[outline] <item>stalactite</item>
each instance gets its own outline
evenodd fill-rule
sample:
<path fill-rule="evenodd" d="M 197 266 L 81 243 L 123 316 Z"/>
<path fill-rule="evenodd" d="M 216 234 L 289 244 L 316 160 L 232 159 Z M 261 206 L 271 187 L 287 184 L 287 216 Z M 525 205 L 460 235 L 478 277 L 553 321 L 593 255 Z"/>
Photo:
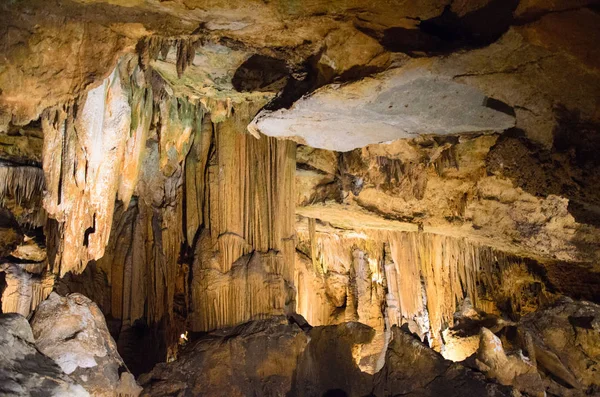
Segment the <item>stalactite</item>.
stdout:
<path fill-rule="evenodd" d="M 408 322 L 411 329 L 422 336 L 427 336 L 432 347 L 439 350 L 443 342 L 441 332 L 453 324 L 453 315 L 456 311 L 458 304 L 468 297 L 473 303 L 475 307 L 493 313 L 499 311 L 498 307 L 513 306 L 507 313 L 517 316 L 528 311 L 520 306 L 520 302 L 527 297 L 526 286 L 534 284 L 544 288 L 541 280 L 525 269 L 525 260 L 497 251 L 490 247 L 478 245 L 464 238 L 452 237 L 426 233 L 404 232 L 390 232 L 387 237 L 390 243 L 393 263 L 386 266 L 388 293 L 388 310 L 391 322 L 399 325 Z M 535 307 L 539 306 L 543 300 L 548 299 L 544 291 L 536 296 L 537 302 L 529 302 Z"/>
<path fill-rule="evenodd" d="M 127 138 L 124 157 L 123 170 L 118 191 L 118 198 L 127 206 L 135 190 L 139 176 L 141 163 L 153 113 L 153 95 L 152 88 L 145 82 L 145 77 L 138 65 L 134 66 L 130 80 L 131 92 L 130 102 L 131 108 L 131 121 L 130 132 Z"/>
<path fill-rule="evenodd" d="M 10 163 L 0 162 L 0 202 L 4 208 L 9 206 L 11 201 L 20 209 L 17 218 L 20 224 L 25 226 L 34 228 L 43 226 L 46 219 L 46 214 L 41 205 L 44 188 L 44 176 L 43 171 L 40 167 L 15 165 Z"/>
<path fill-rule="evenodd" d="M 41 168 L 30 166 L 15 166 L 3 163 L 0 163 L 0 201 L 10 196 L 14 197 L 18 204 L 21 205 L 40 198 L 44 188 L 43 172 Z"/>
<path fill-rule="evenodd" d="M 32 313 L 43 300 L 47 298 L 53 289 L 54 283 L 54 276 L 44 270 L 43 263 L 35 264 L 27 264 L 5 263 L 0 265 L 0 271 L 5 272 L 5 277 L 6 287 L 2 294 L 2 313 L 18 313 L 26 317 Z"/>
<path fill-rule="evenodd" d="M 205 223 L 205 216 L 206 186 L 208 182 L 205 180 L 213 138 L 212 133 L 213 125 L 209 117 L 204 117 L 200 128 L 196 129 L 193 139 L 194 143 L 185 161 L 185 189 L 186 193 L 185 198 L 186 236 L 188 245 L 192 247 L 196 235 L 201 225 Z"/>
<path fill-rule="evenodd" d="M 44 132 L 43 167 L 47 185 L 44 206 L 50 217 L 56 220 L 60 236 L 51 265 L 54 272 L 62 276 L 69 271 L 81 272 L 89 260 L 97 259 L 102 256 L 109 237 L 115 200 L 122 168 L 126 142 L 129 135 L 131 109 L 129 104 L 127 88 L 123 86 L 118 66 L 100 86 L 89 91 L 79 104 L 46 112 L 42 121 Z"/>
<path fill-rule="evenodd" d="M 380 348 L 385 345 L 385 330 L 391 326 L 407 324 L 410 330 L 439 350 L 443 347 L 442 331 L 453 325 L 453 317 L 458 305 L 468 297 L 476 308 L 492 313 L 504 313 L 516 319 L 523 314 L 529 313 L 552 299 L 552 294 L 546 291 L 544 282 L 535 272 L 535 264 L 531 261 L 510 255 L 462 238 L 421 232 L 367 231 L 360 233 L 336 230 L 319 231 L 313 228 L 310 219 L 299 231 L 299 249 L 304 250 L 305 256 L 299 255 L 296 261 L 297 312 L 317 325 L 334 324 L 343 321 L 359 321 L 373 327 L 377 332 L 372 344 L 364 346 L 359 364 L 366 372 L 378 367 Z M 312 247 L 316 247 L 317 263 L 324 272 L 321 276 L 308 259 L 312 254 Z M 338 311 L 343 306 L 343 315 Z M 322 289 L 326 293 L 323 300 Z"/>
<path fill-rule="evenodd" d="M 183 98 L 172 97 L 159 103 L 160 115 L 159 147 L 160 159 L 160 166 L 161 170 L 166 176 L 170 176 L 177 169 L 188 154 L 192 141 L 191 139 L 194 128 L 200 129 L 195 123 L 202 123 L 202 112 L 201 108 Z"/>
<path fill-rule="evenodd" d="M 176 68 L 179 79 L 183 74 L 188 66 L 192 64 L 195 56 L 196 42 L 190 38 L 186 38 L 177 40 L 177 55 Z"/>

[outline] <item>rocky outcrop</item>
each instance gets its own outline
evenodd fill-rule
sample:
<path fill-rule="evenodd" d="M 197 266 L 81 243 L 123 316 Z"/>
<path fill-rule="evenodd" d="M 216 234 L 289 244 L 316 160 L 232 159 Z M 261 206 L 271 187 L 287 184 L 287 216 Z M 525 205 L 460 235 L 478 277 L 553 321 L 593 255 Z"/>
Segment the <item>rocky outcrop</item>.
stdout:
<path fill-rule="evenodd" d="M 265 111 L 259 114 L 248 128 L 270 136 L 291 139 L 307 146 L 344 152 L 376 143 L 385 142 L 427 134 L 441 135 L 505 130 L 515 125 L 514 112 L 506 105 L 495 99 L 486 97 L 484 93 L 472 87 L 427 73 L 417 65 L 406 66 L 406 71 L 401 69 L 391 70 L 371 78 L 341 86 L 335 85 L 322 88 L 294 103 L 293 107 L 272 112 Z"/>
<path fill-rule="evenodd" d="M 591 193 L 596 185 L 595 177 L 580 178 L 581 172 L 597 168 L 590 151 L 598 134 L 592 122 L 570 120 L 561 134 L 561 143 L 551 150 L 537 149 L 521 137 L 489 135 L 474 137 L 417 139 L 377 145 L 334 156 L 326 167 L 322 165 L 328 157 L 318 152 L 304 151 L 299 168 L 302 173 L 308 168 L 323 178 L 304 178 L 299 174 L 300 186 L 307 191 L 298 202 L 297 213 L 310 218 L 315 218 L 339 228 L 359 230 L 378 229 L 405 231 L 420 230 L 440 235 L 460 237 L 519 256 L 532 258 L 545 265 L 549 276 L 565 286 L 577 280 L 561 281 L 571 278 L 565 274 L 557 276 L 566 261 L 582 272 L 593 271 L 599 244 L 594 223 L 597 197 Z M 585 143 L 574 138 L 577 125 L 589 131 Z M 585 299 L 595 299 L 591 293 Z"/>
<path fill-rule="evenodd" d="M 84 388 L 76 383 L 50 358 L 42 354 L 36 349 L 32 332 L 30 325 L 24 317 L 15 313 L 9 314 L 0 314 L 0 348 L 3 352 L 0 356 L 0 394 L 7 396 L 58 395 L 68 397 L 86 397 L 91 395 Z"/>
<path fill-rule="evenodd" d="M 458 396 L 468 395 L 487 396 L 509 396 L 514 395 L 511 388 L 488 382 L 482 374 L 468 369 L 459 364 L 444 360 L 442 356 L 430 349 L 413 336 L 396 327 L 395 326 L 386 357 L 386 364 L 380 374 L 376 375 L 378 385 L 374 395 L 431 395 Z"/>
<path fill-rule="evenodd" d="M 109 333 L 103 316 L 97 305 L 83 295 L 73 294 L 66 297 L 60 297 L 57 293 L 52 293 L 49 298 L 39 306 L 32 322 L 33 335 L 35 339 L 36 346 L 41 352 L 55 361 L 65 373 L 69 375 L 85 388 L 93 396 L 110 396 L 119 395 L 136 397 L 142 389 L 136 384 L 134 377 L 126 368 L 117 350 L 116 345 Z"/>
<path fill-rule="evenodd" d="M 0 74 L 0 108 L 3 127 L 11 123 L 22 125 L 36 119 L 44 109 L 69 101 L 109 74 L 114 62 L 123 51 L 135 51 L 137 42 L 152 35 L 182 39 L 176 54 L 181 55 L 175 65 L 167 63 L 176 76 L 191 64 L 191 76 L 201 68 L 195 67 L 188 43 L 207 42 L 230 44 L 239 50 L 234 53 L 216 48 L 224 57 L 217 57 L 216 73 L 205 73 L 200 76 L 216 80 L 227 80 L 228 74 L 223 72 L 242 60 L 247 52 L 289 61 L 296 73 L 295 85 L 304 85 L 308 68 L 304 64 L 308 57 L 322 50 L 321 69 L 331 75 L 338 73 L 356 75 L 356 70 L 374 70 L 386 64 L 387 55 L 373 36 L 395 26 L 416 27 L 415 18 L 434 18 L 442 13 L 448 0 L 428 1 L 424 4 L 390 7 L 376 2 L 365 7 L 361 2 L 320 2 L 300 7 L 281 1 L 270 3 L 248 3 L 241 1 L 213 4 L 209 8 L 198 2 L 148 3 L 137 1 L 118 3 L 102 0 L 89 2 L 57 0 L 46 4 L 33 2 L 3 4 L 1 10 L 4 45 L 0 54 L 7 66 Z M 70 56 L 76 47 L 80 61 L 72 62 Z M 208 49 L 208 64 L 212 67 L 210 53 L 216 52 L 213 47 Z M 342 45 L 349 40 L 354 46 Z M 362 33 L 355 25 L 369 33 Z"/>
<path fill-rule="evenodd" d="M 359 323 L 345 323 L 333 326 L 322 326 L 303 331 L 295 324 L 288 324 L 285 319 L 279 320 L 274 319 L 249 323 L 229 330 L 212 333 L 202 337 L 184 350 L 178 360 L 172 363 L 159 365 L 150 373 L 139 378 L 144 387 L 143 396 L 162 396 L 191 393 L 201 396 L 244 396 L 265 395 L 312 396 L 331 395 L 362 396 L 366 395 L 383 396 L 403 394 L 410 395 L 451 395 L 511 396 L 510 388 L 487 382 L 483 375 L 447 361 L 412 336 L 396 327 L 392 333 L 392 340 L 386 354 L 386 363 L 382 370 L 374 375 L 361 371 L 359 366 L 360 351 L 375 335 L 374 329 Z"/>
<path fill-rule="evenodd" d="M 477 368 L 481 371 L 489 378 L 497 380 L 500 384 L 513 386 L 518 390 L 532 396 L 545 397 L 545 388 L 537 368 L 528 360 L 519 355 L 507 355 L 503 348 L 501 340 L 488 329 L 483 327 L 480 333 L 480 343 L 476 358 Z"/>
<path fill-rule="evenodd" d="M 291 389 L 293 377 L 298 358 L 304 350 L 309 339 L 296 324 L 289 324 L 285 318 L 274 318 L 269 320 L 262 320 L 211 333 L 201 338 L 186 348 L 177 361 L 167 364 L 160 364 L 148 374 L 142 375 L 139 379 L 144 389 L 142 396 L 159 396 L 191 394 L 201 396 L 284 396 Z"/>
<path fill-rule="evenodd" d="M 600 370 L 600 306 L 589 302 L 578 302 L 569 299 L 565 299 L 559 303 L 547 309 L 536 312 L 524 317 L 519 326 L 519 331 L 522 337 L 524 348 L 540 370 L 548 377 L 548 391 L 554 394 L 563 394 L 567 395 L 572 392 L 586 394 L 597 392 L 600 386 L 598 379 L 598 374 Z"/>

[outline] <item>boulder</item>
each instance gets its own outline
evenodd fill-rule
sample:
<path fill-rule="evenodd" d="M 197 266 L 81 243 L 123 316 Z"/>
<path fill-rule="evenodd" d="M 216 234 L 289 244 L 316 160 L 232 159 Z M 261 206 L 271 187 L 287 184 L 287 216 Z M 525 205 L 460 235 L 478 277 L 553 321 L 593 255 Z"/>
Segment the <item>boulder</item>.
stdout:
<path fill-rule="evenodd" d="M 529 355 L 534 358 L 539 368 L 557 382 L 552 382 L 552 387 L 560 389 L 562 394 L 567 389 L 574 389 L 582 393 L 600 391 L 600 305 L 584 301 L 576 301 L 565 298 L 550 308 L 532 313 L 524 317 L 519 325 L 519 333 L 526 342 Z"/>
<path fill-rule="evenodd" d="M 116 345 L 109 332 L 103 315 L 97 305 L 85 296 L 75 293 L 64 298 L 53 292 L 47 300 L 41 303 L 32 321 L 32 327 L 38 349 L 57 363 L 63 371 L 75 379 L 91 394 L 95 396 L 113 396 L 118 395 L 134 397 L 139 395 L 141 388 L 137 385 L 133 376 L 128 370 L 117 351 Z"/>
<path fill-rule="evenodd" d="M 0 396 L 48 396 L 85 397 L 90 395 L 83 387 L 77 384 L 50 358 L 42 354 L 36 349 L 31 328 L 25 317 L 16 313 L 0 314 L 0 357 Z"/>
<path fill-rule="evenodd" d="M 456 363 L 446 360 L 439 354 L 424 344 L 414 336 L 395 326 L 392 330 L 392 341 L 390 341 L 386 357 L 386 363 L 384 367 L 376 377 L 375 395 L 442 396 L 513 396 L 512 388 L 487 381 L 481 373 L 474 371 Z"/>
<path fill-rule="evenodd" d="M 283 396 L 290 390 L 298 356 L 303 352 L 308 341 L 307 337 L 297 324 L 289 324 L 284 317 L 275 317 L 268 320 L 261 320 L 207 334 L 186 348 L 181 354 L 179 360 L 166 364 L 159 364 L 148 374 L 142 375 L 139 379 L 144 389 L 142 396 L 160 396 L 183 395 L 212 396 Z"/>
<path fill-rule="evenodd" d="M 477 354 L 476 363 L 479 370 L 486 374 L 489 378 L 496 379 L 500 384 L 507 385 L 512 385 L 520 391 L 527 393 L 527 395 L 545 397 L 544 385 L 540 376 L 535 366 L 531 362 L 520 355 L 507 355 L 504 350 L 500 338 L 498 337 L 488 329 L 483 327 L 480 333 L 480 345 Z"/>
<path fill-rule="evenodd" d="M 373 375 L 360 368 L 361 352 L 376 336 L 375 330 L 361 323 L 353 322 L 302 329 L 294 322 L 281 317 L 250 322 L 233 328 L 205 334 L 184 349 L 176 361 L 156 365 L 151 373 L 142 375 L 139 379 L 144 388 L 141 396 L 286 396 L 290 397 L 313 396 L 383 396 L 398 395 L 421 396 L 511 396 L 512 388 L 487 381 L 482 374 L 447 360 L 404 330 L 394 326 L 386 357 L 386 362 L 381 371 Z"/>

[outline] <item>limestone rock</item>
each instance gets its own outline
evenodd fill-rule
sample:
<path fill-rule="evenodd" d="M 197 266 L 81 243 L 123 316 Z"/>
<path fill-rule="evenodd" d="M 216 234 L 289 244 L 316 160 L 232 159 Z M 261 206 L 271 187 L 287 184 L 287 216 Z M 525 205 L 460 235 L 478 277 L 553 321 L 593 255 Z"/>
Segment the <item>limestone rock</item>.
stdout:
<path fill-rule="evenodd" d="M 257 110 L 257 103 L 237 106 L 232 117 L 214 126 L 214 135 L 210 128 L 201 132 L 213 138 L 196 140 L 197 145 L 206 145 L 210 139 L 214 145 L 209 158 L 202 158 L 203 166 L 194 168 L 199 174 L 195 176 L 196 200 L 204 209 L 197 234 L 191 284 L 191 294 L 194 307 L 191 324 L 194 332 L 208 331 L 274 315 L 282 315 L 292 310 L 294 266 L 294 202 L 295 144 L 264 137 L 257 139 L 244 133 L 244 128 Z M 204 198 L 199 194 L 203 192 L 209 193 Z"/>
<path fill-rule="evenodd" d="M 0 356 L 0 394 L 4 396 L 52 395 L 70 397 L 86 397 L 91 395 L 84 388 L 76 383 L 50 358 L 42 354 L 36 349 L 32 332 L 30 325 L 24 317 L 18 314 L 0 314 L 0 348 L 3 352 Z"/>
<path fill-rule="evenodd" d="M 12 128 L 7 131 L 0 133 L 0 141 L 2 145 L 0 151 L 0 159 L 15 165 L 22 165 L 37 166 L 41 164 L 43 141 L 43 133 L 39 125 L 29 125 L 18 128 Z"/>
<path fill-rule="evenodd" d="M 328 188 L 339 188 L 323 196 L 320 183 L 301 184 L 303 189 L 313 189 L 301 196 L 315 198 L 312 202 L 303 201 L 295 210 L 298 214 L 347 229 L 417 230 L 450 236 L 467 236 L 470 240 L 520 256 L 528 256 L 548 265 L 550 275 L 559 272 L 563 261 L 579 267 L 580 262 L 595 263 L 600 245 L 594 225 L 598 216 L 595 211 L 599 199 L 594 193 L 599 185 L 593 153 L 597 144 L 598 124 L 567 112 L 561 118 L 557 143 L 550 149 L 543 149 L 512 133 L 471 137 L 423 138 L 369 146 L 330 158 L 330 165 L 338 169 L 336 180 L 327 184 Z M 312 153 L 304 151 L 302 164 L 310 164 Z M 315 153 L 314 161 L 324 162 L 327 157 Z M 568 285 L 564 273 L 555 284 Z M 583 129 L 588 131 L 584 138 L 575 132 Z M 595 170 L 583 178 L 584 169 Z"/>
<path fill-rule="evenodd" d="M 385 355 L 385 364 L 379 372 L 373 375 L 361 371 L 358 365 L 361 349 L 374 335 L 373 330 L 359 323 L 345 323 L 340 325 L 314 328 L 309 333 L 311 339 L 303 355 L 299 361 L 291 396 L 317 396 L 337 392 L 347 396 L 432 395 L 443 395 L 456 396 L 471 395 L 508 396 L 512 395 L 510 388 L 487 382 L 483 376 L 460 365 L 445 360 L 438 354 L 422 343 L 412 335 L 396 327 L 392 328 L 392 337 Z M 335 367 L 338 371 L 330 371 Z"/>
<path fill-rule="evenodd" d="M 257 116 L 251 125 L 267 136 L 291 139 L 312 147 L 345 152 L 369 144 L 392 141 L 401 138 L 413 137 L 420 134 L 454 134 L 504 130 L 514 126 L 514 115 L 497 107 L 493 99 L 487 98 L 481 91 L 426 72 L 416 67 L 406 70 L 391 70 L 361 81 L 340 86 L 327 86 L 298 101 L 289 110 L 285 109 L 269 113 L 264 111 Z"/>
<path fill-rule="evenodd" d="M 97 259 L 102 256 L 109 238 L 115 200 L 123 167 L 126 144 L 130 135 L 131 109 L 128 99 L 129 86 L 123 84 L 119 68 L 115 68 L 110 76 L 104 80 L 100 86 L 89 91 L 76 110 L 72 105 L 65 109 L 58 107 L 46 112 L 42 123 L 45 136 L 43 154 L 44 175 L 47 183 L 44 206 L 50 217 L 57 221 L 51 223 L 50 239 L 55 238 L 49 258 L 53 271 L 61 276 L 70 271 L 81 272 L 89 260 Z"/>
<path fill-rule="evenodd" d="M 501 340 L 488 329 L 484 327 L 480 333 L 480 344 L 477 353 L 477 366 L 486 376 L 497 380 L 500 384 L 507 385 L 512 385 L 517 389 L 529 395 L 545 397 L 545 389 L 536 367 L 530 362 L 517 355 L 507 355 L 503 348 Z"/>
<path fill-rule="evenodd" d="M 43 110 L 72 99 L 109 74 L 115 60 L 125 51 L 134 51 L 137 42 L 150 36 L 172 37 L 191 36 L 215 43 L 234 43 L 239 50 L 216 59 L 227 67 L 215 67 L 216 73 L 207 75 L 208 79 L 220 80 L 219 75 L 233 63 L 228 58 L 239 60 L 239 54 L 258 51 L 263 55 L 288 60 L 297 68 L 309 57 L 323 49 L 323 39 L 328 36 L 335 38 L 350 36 L 355 43 L 371 41 L 366 48 L 381 47 L 377 42 L 354 27 L 354 23 L 378 34 L 393 26 L 404 25 L 414 27 L 416 18 L 427 19 L 441 14 L 448 0 L 429 0 L 418 4 L 408 3 L 393 8 L 384 2 L 373 2 L 366 5 L 359 1 L 316 2 L 299 7 L 286 1 L 279 1 L 268 3 L 238 1 L 214 3 L 209 7 L 199 1 L 149 3 L 138 1 L 117 2 L 104 0 L 63 2 L 58 0 L 51 3 L 3 3 L 0 11 L 3 42 L 1 56 L 7 66 L 0 73 L 0 118 L 3 129 L 12 122 L 20 126 L 36 119 Z M 332 59 L 370 61 L 376 52 L 354 53 L 339 43 Z M 76 48 L 82 61 L 73 63 L 70 56 Z M 338 29 L 350 33 L 335 34 Z M 338 65 L 342 70 L 349 65 Z M 186 48 L 185 54 L 194 53 Z M 185 37 L 184 41 L 196 41 Z M 159 46 L 152 51 L 160 52 Z"/>
<path fill-rule="evenodd" d="M 525 340 L 531 337 L 531 342 L 524 344 L 530 356 L 534 357 L 538 367 L 568 386 L 582 393 L 597 390 L 599 386 L 598 373 L 600 369 L 600 306 L 591 302 L 581 301 L 575 301 L 566 298 L 554 306 L 525 316 L 519 325 L 519 331 Z"/>
<path fill-rule="evenodd" d="M 427 347 L 412 335 L 395 326 L 392 331 L 392 339 L 389 345 L 386 357 L 386 364 L 378 375 L 375 395 L 409 395 L 413 396 L 428 395 L 461 396 L 467 395 L 488 396 L 513 396 L 511 388 L 492 383 L 488 383 L 481 374 L 468 369 L 459 364 L 444 360 L 442 356 Z"/>
<path fill-rule="evenodd" d="M 139 378 L 144 389 L 142 396 L 159 396 L 192 394 L 202 396 L 284 396 L 291 389 L 293 376 L 298 360 L 308 342 L 308 338 L 296 324 L 288 324 L 286 318 L 275 318 L 253 322 L 211 333 L 202 337 L 186 348 L 177 361 L 166 364 L 160 364 L 150 373 Z"/>
<path fill-rule="evenodd" d="M 359 368 L 361 348 L 372 340 L 375 335 L 374 329 L 357 322 L 348 322 L 336 325 L 315 327 L 309 331 L 310 341 L 299 360 L 292 389 L 291 396 L 320 396 L 331 390 L 343 390 L 347 396 L 359 396 L 368 395 L 372 388 L 372 376 Z M 330 371 L 329 368 L 337 368 L 337 371 Z"/>
<path fill-rule="evenodd" d="M 97 305 L 83 295 L 77 294 L 72 294 L 67 297 L 60 297 L 57 293 L 52 293 L 49 298 L 39 306 L 32 322 L 32 327 L 38 349 L 46 355 L 56 361 L 63 371 L 79 382 L 91 394 L 95 396 L 113 396 L 118 394 L 136 396 L 140 393 L 141 389 L 136 383 L 134 377 L 129 373 L 116 349 L 116 345 L 109 333 L 103 316 Z"/>
<path fill-rule="evenodd" d="M 28 318 L 41 302 L 46 299 L 52 291 L 54 284 L 54 276 L 45 270 L 45 264 L 43 263 L 6 263 L 0 264 L 0 271 L 5 272 L 5 278 L 6 286 L 2 294 L 2 313 L 18 313 Z"/>

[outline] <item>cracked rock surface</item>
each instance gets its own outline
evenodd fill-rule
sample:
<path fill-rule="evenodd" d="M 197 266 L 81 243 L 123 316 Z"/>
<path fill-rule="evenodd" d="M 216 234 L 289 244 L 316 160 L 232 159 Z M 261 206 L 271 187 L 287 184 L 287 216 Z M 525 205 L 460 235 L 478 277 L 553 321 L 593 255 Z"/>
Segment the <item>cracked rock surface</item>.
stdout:
<path fill-rule="evenodd" d="M 14 313 L 0 315 L 0 348 L 3 352 L 0 356 L 0 395 L 7 396 L 58 395 L 68 397 L 86 397 L 91 395 L 83 387 L 76 383 L 50 358 L 42 354 L 36 349 L 31 328 L 25 317 Z"/>

